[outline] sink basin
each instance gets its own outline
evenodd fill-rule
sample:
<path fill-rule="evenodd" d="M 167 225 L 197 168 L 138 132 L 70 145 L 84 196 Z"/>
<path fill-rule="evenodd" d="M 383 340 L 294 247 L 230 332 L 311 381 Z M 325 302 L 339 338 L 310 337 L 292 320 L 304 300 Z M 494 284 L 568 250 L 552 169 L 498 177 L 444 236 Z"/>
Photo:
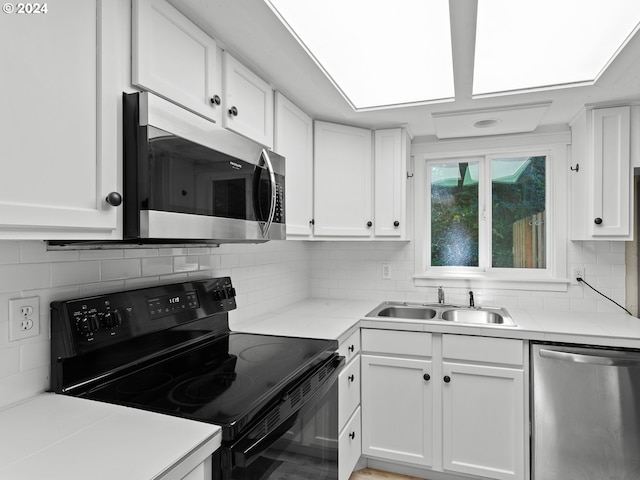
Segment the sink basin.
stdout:
<path fill-rule="evenodd" d="M 414 319 L 421 319 L 426 320 L 433 319 L 437 313 L 434 309 L 422 306 L 412 306 L 404 305 L 402 306 L 389 306 L 380 310 L 377 314 L 377 316 L 388 317 L 392 317 Z"/>
<path fill-rule="evenodd" d="M 450 322 L 465 324 L 504 326 L 517 326 L 504 308 L 489 307 L 467 308 L 459 306 L 446 304 L 427 304 L 404 302 L 384 302 L 367 314 L 367 317 L 381 317 L 423 321 Z"/>
<path fill-rule="evenodd" d="M 482 324 L 502 324 L 513 325 L 513 321 L 508 317 L 502 314 L 502 309 L 489 310 L 485 309 L 468 309 L 453 309 L 444 311 L 441 316 L 443 320 L 461 323 Z"/>

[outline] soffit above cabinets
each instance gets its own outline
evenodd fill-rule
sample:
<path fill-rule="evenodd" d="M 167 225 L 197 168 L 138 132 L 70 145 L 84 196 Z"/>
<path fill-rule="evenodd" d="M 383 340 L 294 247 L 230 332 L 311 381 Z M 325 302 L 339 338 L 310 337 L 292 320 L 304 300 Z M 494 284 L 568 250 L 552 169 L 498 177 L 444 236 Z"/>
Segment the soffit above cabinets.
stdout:
<path fill-rule="evenodd" d="M 468 110 L 436 113 L 432 114 L 435 126 L 435 134 L 439 139 L 468 137 L 532 132 L 537 128 L 541 120 L 551 104 L 550 102 L 536 104 L 516 105 L 505 107 L 476 110 Z"/>

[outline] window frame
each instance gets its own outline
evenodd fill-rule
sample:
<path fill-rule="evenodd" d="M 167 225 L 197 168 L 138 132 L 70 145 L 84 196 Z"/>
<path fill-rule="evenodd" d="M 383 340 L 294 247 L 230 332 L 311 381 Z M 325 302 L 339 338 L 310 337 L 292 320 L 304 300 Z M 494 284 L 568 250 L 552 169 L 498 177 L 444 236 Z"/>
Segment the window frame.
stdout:
<path fill-rule="evenodd" d="M 439 143 L 414 144 L 414 174 L 415 184 L 414 193 L 415 257 L 414 284 L 418 286 L 483 287 L 510 290 L 529 290 L 566 291 L 570 282 L 567 272 L 567 253 L 568 231 L 567 210 L 568 206 L 567 149 L 570 142 L 570 135 L 559 134 L 543 135 L 527 134 L 510 136 L 503 139 L 469 139 Z M 497 158 L 546 155 L 546 214 L 547 267 L 543 269 L 499 268 L 492 266 L 491 247 L 491 159 Z M 431 209 L 429 165 L 438 162 L 456 161 L 461 160 L 481 159 L 484 164 L 480 167 L 479 192 L 479 267 L 430 267 L 430 213 Z M 482 219 L 483 201 L 486 209 L 487 219 Z"/>

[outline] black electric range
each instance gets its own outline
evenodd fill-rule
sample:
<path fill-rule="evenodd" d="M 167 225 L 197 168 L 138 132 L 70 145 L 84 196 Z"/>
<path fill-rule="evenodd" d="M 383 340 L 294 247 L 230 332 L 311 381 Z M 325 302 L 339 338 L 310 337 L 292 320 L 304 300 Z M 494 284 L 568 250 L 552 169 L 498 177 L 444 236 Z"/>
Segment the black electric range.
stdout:
<path fill-rule="evenodd" d="M 334 390 L 338 371 L 344 362 L 336 353 L 337 341 L 230 332 L 227 313 L 236 307 L 234 288 L 229 277 L 223 277 L 126 291 L 52 303 L 51 390 L 58 393 L 123 405 L 210 423 L 222 426 L 223 449 L 214 457 L 214 478 L 268 479 L 273 467 L 273 444 L 281 452 L 294 425 L 303 421 L 307 424 L 322 400 Z M 304 445 L 310 455 L 323 457 L 323 478 L 332 478 L 338 453 L 324 446 Z"/>

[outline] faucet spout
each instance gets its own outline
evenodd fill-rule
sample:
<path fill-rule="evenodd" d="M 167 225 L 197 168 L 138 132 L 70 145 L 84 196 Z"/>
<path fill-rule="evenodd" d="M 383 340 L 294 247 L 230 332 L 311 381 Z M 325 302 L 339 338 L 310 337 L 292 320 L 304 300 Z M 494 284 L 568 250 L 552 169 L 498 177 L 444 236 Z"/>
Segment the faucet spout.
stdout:
<path fill-rule="evenodd" d="M 473 291 L 469 291 L 469 308 L 474 308 L 475 306 Z"/>
<path fill-rule="evenodd" d="M 438 298 L 438 302 L 439 304 L 443 304 L 445 303 L 445 299 L 444 292 L 442 286 L 439 286 L 437 292 Z"/>

